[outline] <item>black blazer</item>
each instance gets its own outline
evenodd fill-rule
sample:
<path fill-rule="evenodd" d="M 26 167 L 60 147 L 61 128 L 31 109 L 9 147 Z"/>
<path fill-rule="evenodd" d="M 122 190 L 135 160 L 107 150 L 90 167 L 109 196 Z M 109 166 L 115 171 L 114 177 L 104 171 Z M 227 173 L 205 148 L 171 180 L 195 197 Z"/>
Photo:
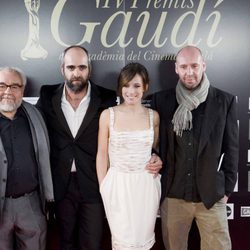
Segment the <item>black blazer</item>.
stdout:
<path fill-rule="evenodd" d="M 37 103 L 37 106 L 42 113 L 45 119 L 49 133 L 51 148 L 51 164 L 53 181 L 54 185 L 55 199 L 56 201 L 63 199 L 69 183 L 71 168 L 73 159 L 75 159 L 78 179 L 82 196 L 84 201 L 89 203 L 100 202 L 101 200 L 96 172 L 96 160 L 99 117 L 101 112 L 108 107 L 116 105 L 116 94 L 115 92 L 91 83 L 91 94 L 90 103 L 83 121 L 75 138 L 73 137 L 69 128 L 61 107 L 61 100 L 64 84 L 50 85 L 41 86 L 40 97 Z"/>
<path fill-rule="evenodd" d="M 210 208 L 225 195 L 230 195 L 233 191 L 237 179 L 238 163 L 238 132 L 235 97 L 231 95 L 211 86 L 206 100 L 205 115 L 202 124 L 201 132 L 198 149 L 197 164 L 197 171 L 196 176 L 198 190 L 202 201 L 207 208 Z M 178 106 L 176 99 L 175 89 L 159 92 L 153 95 L 152 107 L 158 111 L 161 119 L 160 128 L 160 155 L 163 161 L 164 165 L 162 172 L 162 199 L 167 196 L 175 174 L 175 156 L 174 152 L 175 142 L 175 136 L 173 130 L 172 119 L 175 111 Z M 221 157 L 222 161 L 219 170 L 218 168 Z"/>

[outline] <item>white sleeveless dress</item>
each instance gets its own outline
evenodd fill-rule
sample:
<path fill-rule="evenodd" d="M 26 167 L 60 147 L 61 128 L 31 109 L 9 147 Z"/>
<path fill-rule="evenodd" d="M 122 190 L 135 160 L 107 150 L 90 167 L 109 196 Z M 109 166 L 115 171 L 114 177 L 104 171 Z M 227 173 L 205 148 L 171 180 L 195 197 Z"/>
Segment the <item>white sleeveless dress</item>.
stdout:
<path fill-rule="evenodd" d="M 126 131 L 114 131 L 114 110 L 110 107 L 110 126 L 109 153 L 110 167 L 106 175 L 101 184 L 100 189 L 104 205 L 107 218 L 110 228 L 112 236 L 112 249 L 121 250 L 129 249 L 138 250 L 146 250 L 151 248 L 155 241 L 154 229 L 160 200 L 161 191 L 160 176 L 155 177 L 146 171 L 145 167 L 150 158 L 154 135 L 153 124 L 153 111 L 149 108 L 150 128 L 146 130 Z"/>

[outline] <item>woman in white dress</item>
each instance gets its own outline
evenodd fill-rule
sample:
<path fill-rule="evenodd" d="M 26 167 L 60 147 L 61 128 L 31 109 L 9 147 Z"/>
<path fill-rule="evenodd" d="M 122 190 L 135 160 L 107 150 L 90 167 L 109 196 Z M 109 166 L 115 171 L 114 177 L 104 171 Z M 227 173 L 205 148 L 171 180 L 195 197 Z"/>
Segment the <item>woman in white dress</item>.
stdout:
<path fill-rule="evenodd" d="M 122 69 L 118 79 L 118 91 L 123 100 L 122 104 L 115 107 L 104 110 L 100 116 L 98 142 L 97 165 L 97 174 L 104 206 L 112 237 L 112 249 L 121 249 L 146 250 L 151 248 L 155 242 L 154 228 L 159 206 L 161 191 L 159 175 L 154 175 L 148 172 L 145 167 L 151 156 L 152 148 L 156 146 L 158 140 L 159 120 L 159 116 L 157 112 L 143 106 L 141 103 L 144 92 L 148 89 L 149 80 L 148 73 L 145 67 L 138 63 L 130 63 Z"/>

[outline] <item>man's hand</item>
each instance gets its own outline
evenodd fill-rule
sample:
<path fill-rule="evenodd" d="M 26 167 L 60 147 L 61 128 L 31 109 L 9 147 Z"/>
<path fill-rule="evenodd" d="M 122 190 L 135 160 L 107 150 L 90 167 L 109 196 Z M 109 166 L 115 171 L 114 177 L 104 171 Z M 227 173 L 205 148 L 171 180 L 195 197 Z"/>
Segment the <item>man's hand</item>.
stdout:
<path fill-rule="evenodd" d="M 223 201 L 226 205 L 227 202 L 229 197 L 225 195 L 224 196 L 222 199 L 222 203 Z"/>
<path fill-rule="evenodd" d="M 149 173 L 154 174 L 155 178 L 157 176 L 159 172 L 162 167 L 162 162 L 159 156 L 153 153 L 151 156 L 151 157 L 147 165 L 146 166 L 146 171 L 147 169 Z"/>

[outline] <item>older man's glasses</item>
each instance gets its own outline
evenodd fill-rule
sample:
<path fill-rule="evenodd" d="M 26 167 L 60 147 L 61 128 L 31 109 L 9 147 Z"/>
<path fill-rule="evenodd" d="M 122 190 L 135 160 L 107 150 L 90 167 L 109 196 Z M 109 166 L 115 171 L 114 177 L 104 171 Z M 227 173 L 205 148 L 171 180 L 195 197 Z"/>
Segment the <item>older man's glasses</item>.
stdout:
<path fill-rule="evenodd" d="M 18 92 L 23 86 L 24 85 L 14 84 L 8 85 L 4 83 L 0 83 L 0 92 L 4 92 L 5 91 L 9 88 L 11 91 L 12 92 Z"/>

